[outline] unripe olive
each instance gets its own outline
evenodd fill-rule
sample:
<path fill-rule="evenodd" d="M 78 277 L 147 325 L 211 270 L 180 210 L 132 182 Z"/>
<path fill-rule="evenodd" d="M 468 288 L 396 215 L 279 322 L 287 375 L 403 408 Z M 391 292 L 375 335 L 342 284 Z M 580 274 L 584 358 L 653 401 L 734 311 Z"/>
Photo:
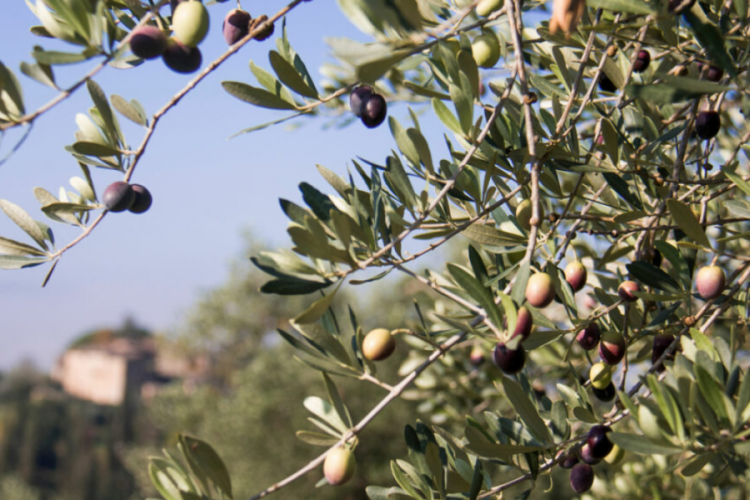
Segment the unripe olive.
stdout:
<path fill-rule="evenodd" d="M 343 447 L 339 447 L 330 451 L 326 457 L 324 464 L 324 475 L 328 483 L 335 486 L 343 484 L 349 481 L 353 476 L 356 470 L 356 464 L 354 454 L 349 450 Z"/>
<path fill-rule="evenodd" d="M 484 68 L 492 68 L 499 61 L 500 55 L 499 41 L 493 31 L 486 31 L 481 35 L 477 36 L 472 43 L 472 54 L 478 66 Z"/>
<path fill-rule="evenodd" d="M 135 198 L 135 194 L 132 188 L 128 183 L 121 181 L 116 181 L 108 186 L 105 190 L 102 197 L 102 201 L 106 208 L 111 212 L 122 212 L 128 209 L 132 205 Z"/>
<path fill-rule="evenodd" d="M 369 332 L 364 338 L 362 345 L 362 351 L 365 358 L 372 361 L 380 361 L 388 358 L 394 352 L 396 345 L 395 339 L 391 334 L 389 330 L 382 328 L 378 328 Z"/>
<path fill-rule="evenodd" d="M 130 47 L 133 54 L 142 59 L 153 59 L 162 55 L 167 47 L 167 37 L 163 31 L 156 27 L 147 25 L 139 27 L 133 30 L 130 39 Z"/>
<path fill-rule="evenodd" d="M 579 261 L 575 261 L 568 264 L 565 269 L 565 279 L 571 287 L 574 292 L 578 292 L 586 285 L 587 277 L 587 271 L 584 265 Z"/>
<path fill-rule="evenodd" d="M 707 140 L 716 136 L 720 130 L 721 126 L 721 119 L 719 113 L 713 110 L 703 111 L 698 114 L 696 118 L 695 127 L 696 132 L 700 138 Z"/>
<path fill-rule="evenodd" d="M 638 55 L 633 65 L 633 72 L 640 73 L 646 71 L 650 64 L 651 58 L 650 53 L 646 50 L 640 50 Z"/>
<path fill-rule="evenodd" d="M 353 90 L 350 95 L 350 106 L 351 110 L 356 117 L 361 117 L 364 105 L 367 100 L 373 93 L 372 88 L 366 85 L 360 85 Z"/>
<path fill-rule="evenodd" d="M 608 439 L 607 434 L 612 431 L 609 427 L 602 425 L 594 425 L 589 431 L 586 441 L 591 450 L 591 453 L 594 458 L 604 459 L 612 450 L 615 445 Z"/>
<path fill-rule="evenodd" d="M 533 326 L 533 318 L 529 310 L 525 307 L 520 307 L 517 312 L 517 317 L 516 326 L 513 333 L 512 337 L 521 336 L 525 340 L 531 333 Z"/>
<path fill-rule="evenodd" d="M 713 299 L 720 296 L 724 289 L 726 284 L 726 277 L 723 269 L 714 265 L 706 266 L 700 269 L 696 277 L 696 287 L 700 296 L 704 299 L 707 300 Z"/>
<path fill-rule="evenodd" d="M 624 338 L 621 334 L 614 332 L 608 332 L 603 335 L 599 345 L 599 354 L 604 362 L 610 365 L 617 365 L 622 360 L 626 353 L 627 349 L 627 345 Z"/>
<path fill-rule="evenodd" d="M 625 281 L 619 285 L 618 290 L 618 294 L 621 299 L 627 302 L 634 302 L 638 300 L 637 296 L 632 293 L 635 292 L 640 292 L 640 287 L 636 282 L 632 281 Z"/>
<path fill-rule="evenodd" d="M 476 11 L 477 15 L 483 17 L 487 17 L 493 12 L 499 9 L 503 6 L 504 0 L 482 0 L 477 4 Z"/>
<path fill-rule="evenodd" d="M 374 128 L 380 125 L 385 119 L 387 115 L 387 104 L 383 96 L 379 94 L 373 93 L 363 103 L 361 118 L 362 123 L 368 128 Z"/>
<path fill-rule="evenodd" d="M 612 368 L 603 362 L 599 362 L 592 365 L 590 369 L 589 376 L 592 387 L 599 389 L 604 389 L 612 382 Z"/>
<path fill-rule="evenodd" d="M 131 186 L 135 196 L 132 205 L 128 209 L 131 213 L 140 214 L 146 212 L 150 207 L 152 203 L 152 198 L 151 193 L 143 186 L 138 184 L 134 184 Z"/>
<path fill-rule="evenodd" d="M 625 454 L 624 450 L 615 444 L 609 454 L 604 458 L 605 462 L 610 463 L 608 464 L 614 465 L 618 463 L 623 459 Z"/>
<path fill-rule="evenodd" d="M 594 481 L 594 472 L 590 465 L 584 464 L 578 464 L 573 467 L 570 476 L 570 486 L 575 492 L 580 494 L 590 490 Z"/>
<path fill-rule="evenodd" d="M 197 47 L 206 37 L 209 27 L 209 15 L 205 6 L 201 2 L 194 0 L 181 2 L 175 10 L 172 19 L 172 29 L 175 37 L 186 46 L 193 47 Z"/>
<path fill-rule="evenodd" d="M 532 207 L 531 200 L 525 199 L 516 207 L 516 218 L 520 226 L 526 230 L 526 231 L 530 231 L 531 227 Z M 544 210 L 542 203 L 539 206 L 539 214 L 542 219 L 546 216 Z"/>
<path fill-rule="evenodd" d="M 493 352 L 493 360 L 497 367 L 506 374 L 514 374 L 520 372 L 523 368 L 525 364 L 525 349 L 520 344 L 516 350 L 508 349 L 504 343 L 498 343 Z"/>
<path fill-rule="evenodd" d="M 597 322 L 593 322 L 588 325 L 576 335 L 576 339 L 583 350 L 593 350 L 598 344 L 601 337 L 601 330 Z"/>
<path fill-rule="evenodd" d="M 554 299 L 555 295 L 555 290 L 550 276 L 545 273 L 537 273 L 529 277 L 525 292 L 525 296 L 528 302 L 533 306 L 539 308 L 547 307 Z"/>
<path fill-rule="evenodd" d="M 227 44 L 231 46 L 233 45 L 249 34 L 249 26 L 252 19 L 250 14 L 246 11 L 239 9 L 232 9 L 226 16 L 223 23 L 223 35 Z"/>
<path fill-rule="evenodd" d="M 173 38 L 168 40 L 167 48 L 162 57 L 166 66 L 176 72 L 184 74 L 196 72 L 200 67 L 202 62 L 202 56 L 200 49 L 187 46 Z"/>

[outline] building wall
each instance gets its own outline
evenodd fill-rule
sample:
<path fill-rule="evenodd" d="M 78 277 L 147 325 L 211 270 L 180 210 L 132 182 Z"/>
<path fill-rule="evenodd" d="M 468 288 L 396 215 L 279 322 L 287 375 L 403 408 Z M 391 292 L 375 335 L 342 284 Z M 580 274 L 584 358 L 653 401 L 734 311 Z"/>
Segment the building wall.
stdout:
<path fill-rule="evenodd" d="M 123 403 L 126 393 L 128 374 L 128 360 L 121 356 L 114 355 L 98 350 L 70 350 L 63 355 L 59 377 L 64 391 L 78 398 L 88 400 L 101 405 L 119 405 Z"/>

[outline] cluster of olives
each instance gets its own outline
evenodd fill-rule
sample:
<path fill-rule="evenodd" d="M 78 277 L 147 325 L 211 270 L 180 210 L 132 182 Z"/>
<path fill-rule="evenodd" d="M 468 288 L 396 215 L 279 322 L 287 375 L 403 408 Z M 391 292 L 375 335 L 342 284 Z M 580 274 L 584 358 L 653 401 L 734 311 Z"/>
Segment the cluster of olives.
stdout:
<path fill-rule="evenodd" d="M 151 194 L 144 186 L 136 184 L 129 184 L 126 182 L 118 181 L 109 185 L 104 192 L 102 197 L 102 201 L 104 205 L 109 212 L 122 212 L 126 210 L 136 214 L 141 214 L 147 211 L 151 206 L 152 202 L 152 198 Z"/>
<path fill-rule="evenodd" d="M 363 124 L 368 128 L 374 128 L 382 124 L 387 115 L 387 104 L 385 98 L 381 95 L 377 93 L 368 85 L 360 85 L 351 92 L 350 99 L 350 107 L 355 116 L 359 117 Z"/>
<path fill-rule="evenodd" d="M 198 46 L 206 37 L 209 27 L 209 14 L 204 5 L 198 0 L 177 0 L 172 3 L 172 37 L 168 38 L 164 31 L 153 25 L 140 26 L 131 32 L 130 45 L 133 54 L 143 59 L 152 59 L 161 56 L 166 66 L 178 73 L 193 73 L 200 68 L 202 61 L 202 56 Z"/>
<path fill-rule="evenodd" d="M 609 440 L 607 435 L 612 429 L 603 425 L 595 425 L 589 430 L 586 440 L 577 453 L 575 451 L 567 452 L 561 450 L 558 454 L 558 464 L 565 469 L 571 469 L 570 476 L 570 486 L 578 494 L 589 491 L 593 485 L 594 477 L 593 466 L 604 460 L 611 464 L 617 464 L 624 456 L 624 451 Z"/>
<path fill-rule="evenodd" d="M 223 35 L 227 44 L 231 46 L 247 36 L 253 24 L 253 20 L 250 14 L 246 11 L 239 9 L 232 9 L 225 17 L 223 24 Z M 275 25 L 271 24 L 255 35 L 255 40 L 262 41 L 273 35 Z M 261 16 L 255 20 L 256 25 L 266 21 L 267 16 Z"/>

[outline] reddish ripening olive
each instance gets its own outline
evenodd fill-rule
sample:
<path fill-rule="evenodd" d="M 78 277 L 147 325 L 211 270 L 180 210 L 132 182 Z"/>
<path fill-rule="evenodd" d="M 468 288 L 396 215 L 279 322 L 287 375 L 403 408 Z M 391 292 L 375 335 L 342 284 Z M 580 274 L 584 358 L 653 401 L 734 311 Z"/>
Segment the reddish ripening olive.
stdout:
<path fill-rule="evenodd" d="M 225 40 L 228 45 L 233 45 L 249 34 L 249 26 L 252 19 L 250 14 L 246 11 L 239 9 L 232 9 L 226 16 L 224 20 L 222 29 Z"/>
<path fill-rule="evenodd" d="M 343 484 L 349 481 L 353 476 L 356 470 L 356 464 L 354 454 L 349 450 L 343 447 L 339 447 L 330 451 L 326 457 L 324 464 L 324 475 L 328 483 L 335 486 Z"/>
<path fill-rule="evenodd" d="M 362 345 L 362 351 L 365 358 L 372 361 L 380 361 L 388 358 L 394 352 L 396 345 L 395 339 L 391 334 L 389 330 L 383 328 L 379 328 L 371 331 L 365 336 Z"/>
<path fill-rule="evenodd" d="M 570 478 L 570 487 L 577 493 L 583 493 L 589 491 L 593 485 L 594 477 L 594 472 L 590 465 L 584 464 L 578 464 L 571 469 Z"/>
<path fill-rule="evenodd" d="M 652 349 L 652 364 L 656 363 L 675 339 L 675 337 L 671 335 L 667 334 L 661 334 L 654 337 Z M 663 362 L 656 371 L 663 372 L 665 368 Z M 673 353 L 666 359 L 670 359 L 674 358 L 674 351 Z"/>
<path fill-rule="evenodd" d="M 128 183 L 122 181 L 118 181 L 109 185 L 106 189 L 102 197 L 103 204 L 111 212 L 122 212 L 128 209 L 132 204 L 135 198 L 135 194 L 132 188 Z"/>
<path fill-rule="evenodd" d="M 356 117 L 361 117 L 364 104 L 367 100 L 373 93 L 372 88 L 366 85 L 361 85 L 356 88 L 351 92 L 350 97 L 350 106 L 351 110 Z"/>
<path fill-rule="evenodd" d="M 590 324 L 576 335 L 576 340 L 581 348 L 588 351 L 594 349 L 599 343 L 601 335 L 601 330 L 599 326 L 596 322 Z"/>
<path fill-rule="evenodd" d="M 524 340 L 530 336 L 533 326 L 533 318 L 529 310 L 525 307 L 520 307 L 517 312 L 517 317 L 516 326 L 513 333 L 512 337 L 521 336 Z"/>
<path fill-rule="evenodd" d="M 726 277 L 724 271 L 720 267 L 711 265 L 713 266 L 706 266 L 700 269 L 696 277 L 696 287 L 700 296 L 704 299 L 707 300 L 713 299 L 720 296 L 726 285 Z"/>
<path fill-rule="evenodd" d="M 589 431 L 586 442 L 590 448 L 592 455 L 596 458 L 603 459 L 612 451 L 614 444 L 608 439 L 607 434 L 612 431 L 609 427 L 601 425 L 594 425 Z"/>
<path fill-rule="evenodd" d="M 569 453 L 564 450 L 560 450 L 557 455 L 557 457 L 562 459 L 558 462 L 560 467 L 564 469 L 570 469 L 580 462 L 575 453 Z"/>
<path fill-rule="evenodd" d="M 475 346 L 470 353 L 469 360 L 472 366 L 480 366 L 484 362 L 485 358 L 484 350 L 480 346 Z"/>
<path fill-rule="evenodd" d="M 142 59 L 153 59 L 162 55 L 167 47 L 167 37 L 163 31 L 154 26 L 142 26 L 133 30 L 130 40 L 130 47 L 133 54 Z"/>
<path fill-rule="evenodd" d="M 716 136 L 721 128 L 721 119 L 719 113 L 713 110 L 703 111 L 698 114 L 696 118 L 695 127 L 696 132 L 700 138 L 707 140 Z"/>
<path fill-rule="evenodd" d="M 134 193 L 134 200 L 132 204 L 128 209 L 131 213 L 142 214 L 150 209 L 152 202 L 152 198 L 151 193 L 143 186 L 138 184 L 134 184 L 131 186 Z"/>
<path fill-rule="evenodd" d="M 632 293 L 635 292 L 640 292 L 640 287 L 636 282 L 632 281 L 625 281 L 619 285 L 618 290 L 618 294 L 621 299 L 627 302 L 633 302 L 638 300 L 637 296 Z"/>
<path fill-rule="evenodd" d="M 574 292 L 578 292 L 586 285 L 587 277 L 587 271 L 584 265 L 579 261 L 575 261 L 568 264 L 565 269 L 565 278 L 569 285 L 570 285 Z"/>
<path fill-rule="evenodd" d="M 202 61 L 202 56 L 199 49 L 187 46 L 174 39 L 169 39 L 166 50 L 162 56 L 164 63 L 171 69 L 176 72 L 184 74 L 192 73 L 196 71 L 200 68 Z"/>
<path fill-rule="evenodd" d="M 651 58 L 650 53 L 646 50 L 640 50 L 638 55 L 633 65 L 633 71 L 637 73 L 641 73 L 647 70 L 650 64 Z"/>
<path fill-rule="evenodd" d="M 626 353 L 627 347 L 624 337 L 618 333 L 614 332 L 608 332 L 603 335 L 599 345 L 599 352 L 600 356 L 604 362 L 610 365 L 616 365 L 622 360 Z"/>
<path fill-rule="evenodd" d="M 600 90 L 613 93 L 618 90 L 617 86 L 612 81 L 606 74 L 602 73 L 599 78 L 598 83 Z"/>
<path fill-rule="evenodd" d="M 594 456 L 592 452 L 591 447 L 586 443 L 581 447 L 580 452 L 580 456 L 581 460 L 587 464 L 594 465 L 600 463 L 601 459 Z"/>
<path fill-rule="evenodd" d="M 608 386 L 602 389 L 592 388 L 592 392 L 597 399 L 603 402 L 610 402 L 615 398 L 616 394 L 616 390 L 614 384 L 611 382 Z"/>
<path fill-rule="evenodd" d="M 515 374 L 521 371 L 525 364 L 525 349 L 520 344 L 516 350 L 508 349 L 504 343 L 498 343 L 493 352 L 493 359 L 496 366 L 502 371 L 507 374 Z"/>
<path fill-rule="evenodd" d="M 531 305 L 538 308 L 542 308 L 546 307 L 554 300 L 555 292 L 551 277 L 545 273 L 537 273 L 529 277 L 525 293 L 525 297 Z"/>
<path fill-rule="evenodd" d="M 387 115 L 387 104 L 383 96 L 382 96 L 373 92 L 364 102 L 361 113 L 361 122 L 368 128 L 374 128 L 380 125 L 385 119 Z"/>
<path fill-rule="evenodd" d="M 612 371 L 611 367 L 601 362 L 599 362 L 592 365 L 590 369 L 589 376 L 593 388 L 599 389 L 603 389 L 610 385 L 612 380 Z"/>
<path fill-rule="evenodd" d="M 190 0 L 181 2 L 174 11 L 172 18 L 172 29 L 175 37 L 186 46 L 193 47 L 197 47 L 205 38 L 209 28 L 209 15 L 207 9 L 201 2 L 194 0 Z"/>

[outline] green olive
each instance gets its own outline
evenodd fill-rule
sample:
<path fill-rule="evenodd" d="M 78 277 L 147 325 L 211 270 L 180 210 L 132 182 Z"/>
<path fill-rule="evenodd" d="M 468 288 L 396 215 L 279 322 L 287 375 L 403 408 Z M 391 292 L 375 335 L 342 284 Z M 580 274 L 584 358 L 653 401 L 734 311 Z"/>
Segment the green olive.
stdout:
<path fill-rule="evenodd" d="M 381 328 L 373 330 L 366 335 L 363 341 L 362 348 L 363 354 L 366 359 L 373 361 L 378 361 L 386 359 L 394 352 L 396 345 L 395 340 L 388 329 Z"/>
<path fill-rule="evenodd" d="M 484 17 L 488 17 L 491 13 L 499 9 L 503 6 L 504 0 L 481 0 L 478 4 L 476 8 L 476 12 L 478 16 Z"/>
<path fill-rule="evenodd" d="M 593 364 L 590 370 L 589 376 L 593 387 L 597 389 L 604 389 L 608 387 L 612 380 L 612 372 L 611 367 L 601 362 Z"/>
<path fill-rule="evenodd" d="M 175 37 L 186 46 L 191 47 L 197 47 L 206 37 L 209 27 L 209 14 L 202 2 L 195 0 L 181 2 L 175 9 L 172 20 L 172 27 Z"/>
<path fill-rule="evenodd" d="M 499 41 L 494 33 L 490 31 L 486 31 L 481 35 L 477 36 L 472 43 L 472 53 L 476 63 L 479 67 L 486 68 L 492 68 L 499 61 L 500 55 Z"/>

